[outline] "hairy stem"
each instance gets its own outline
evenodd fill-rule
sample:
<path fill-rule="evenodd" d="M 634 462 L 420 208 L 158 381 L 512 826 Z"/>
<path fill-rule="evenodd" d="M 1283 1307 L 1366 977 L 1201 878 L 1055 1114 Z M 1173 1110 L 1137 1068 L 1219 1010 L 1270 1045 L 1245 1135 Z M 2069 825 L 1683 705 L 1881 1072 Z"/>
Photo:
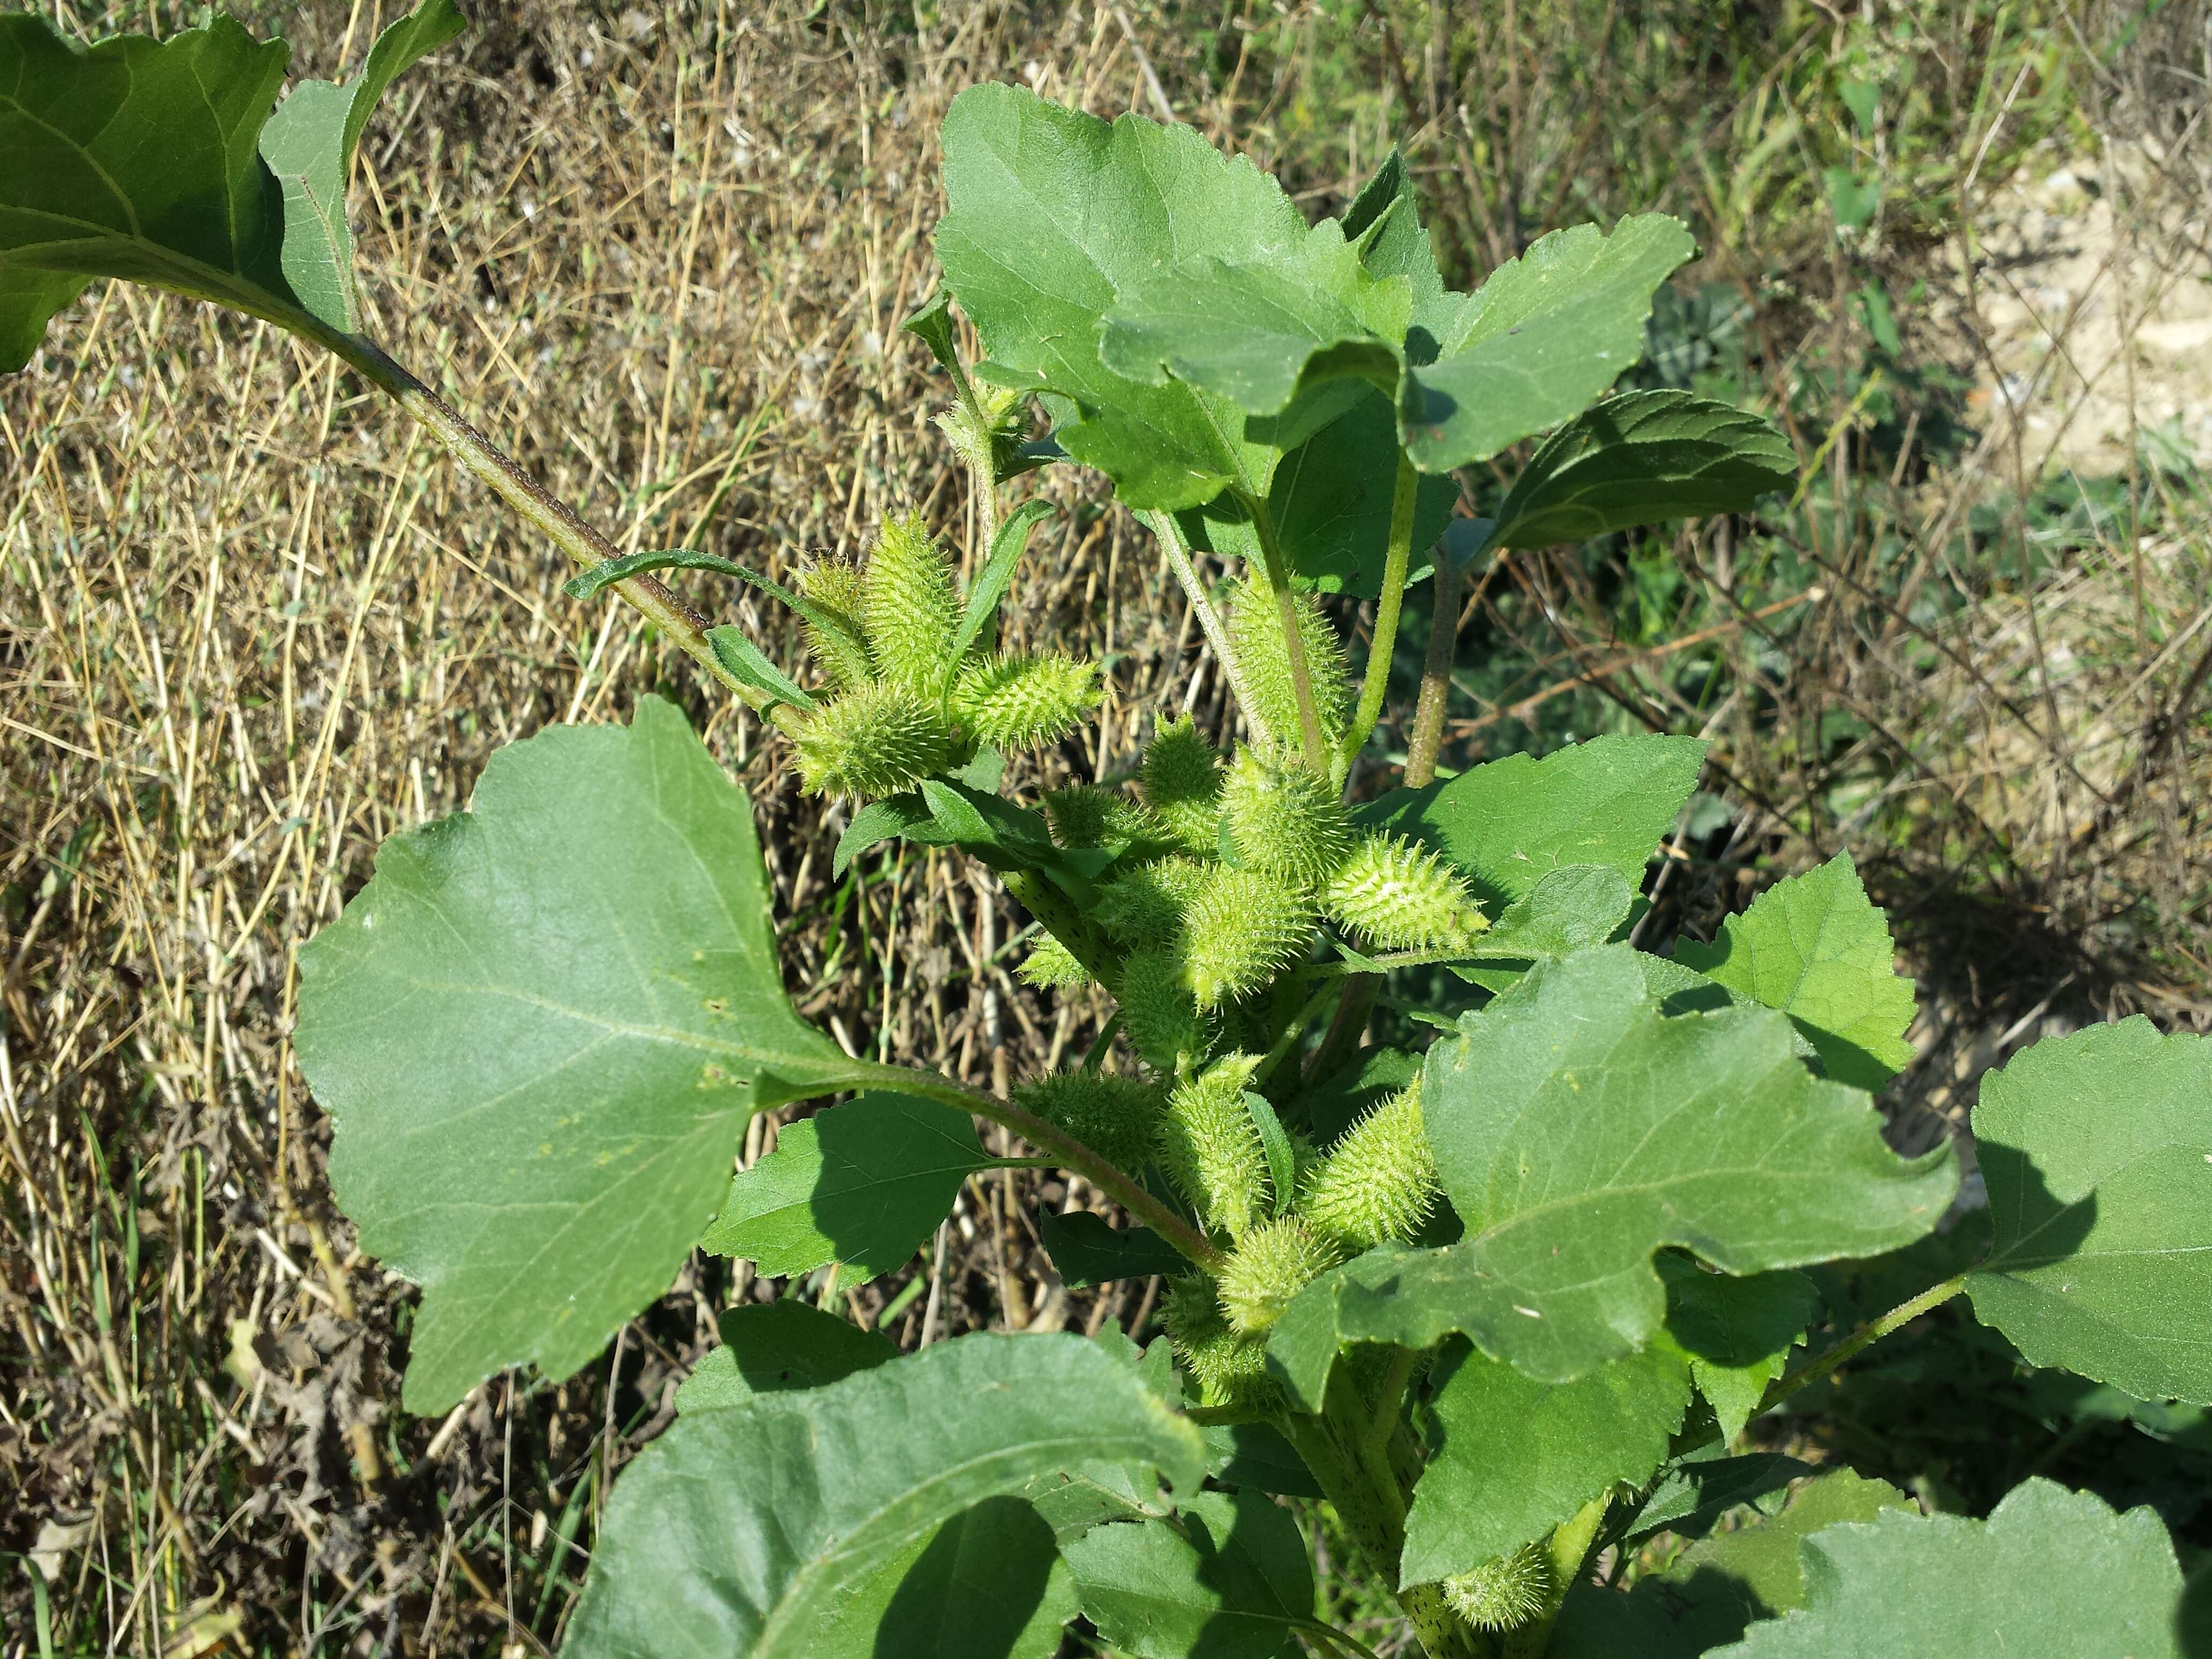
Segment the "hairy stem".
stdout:
<path fill-rule="evenodd" d="M 834 1088 L 876 1086 L 948 1104 L 1005 1127 L 1051 1157 L 1059 1166 L 1082 1175 L 1195 1264 L 1217 1273 L 1227 1260 L 1218 1248 L 1123 1171 L 1058 1127 L 1020 1107 L 924 1069 L 855 1063 L 850 1081 L 838 1080 L 827 1085 Z"/>
<path fill-rule="evenodd" d="M 1382 584 L 1360 696 L 1350 727 L 1338 751 L 1331 781 L 1341 789 L 1379 719 L 1386 694 L 1410 562 L 1419 477 L 1408 457 L 1400 451 Z"/>
<path fill-rule="evenodd" d="M 1759 1412 L 1768 1410 L 1798 1390 L 1825 1376 L 1870 1346 L 1960 1294 L 1966 1287 L 1967 1275 L 1962 1273 L 1939 1284 L 1861 1326 L 1834 1346 L 1784 1376 L 1768 1389 L 1759 1405 Z"/>
<path fill-rule="evenodd" d="M 1610 1507 L 1613 1495 L 1609 1488 L 1553 1530 L 1542 1545 L 1552 1570 L 1552 1587 L 1544 1611 L 1534 1619 L 1508 1633 L 1503 1640 L 1501 1659 L 1540 1659 L 1549 1646 L 1552 1629 L 1568 1592 L 1580 1578 L 1595 1539 Z"/>
<path fill-rule="evenodd" d="M 1291 678 L 1300 722 L 1303 754 L 1307 769 L 1318 777 L 1330 776 L 1330 755 L 1323 735 L 1287 566 L 1281 556 L 1271 516 L 1264 499 L 1240 495 L 1240 501 L 1250 518 L 1261 548 L 1265 578 L 1273 592 L 1283 634 L 1285 665 Z"/>
<path fill-rule="evenodd" d="M 579 564 L 588 568 L 619 556 L 619 550 L 413 374 L 363 337 L 340 336 L 327 343 L 339 356 L 440 439 L 459 465 L 489 486 L 518 516 L 551 540 Z M 769 704 L 768 696 L 736 678 L 721 665 L 707 637 L 710 623 L 651 576 L 635 576 L 614 584 L 615 591 L 671 639 L 711 678 L 759 714 Z"/>
<path fill-rule="evenodd" d="M 1449 559 L 1438 559 L 1432 580 L 1434 610 L 1423 676 L 1402 779 L 1406 787 L 1420 787 L 1433 781 L 1441 743 L 1451 673 L 1455 664 L 1462 574 Z"/>
<path fill-rule="evenodd" d="M 1221 617 L 1209 599 L 1172 514 L 1165 512 L 1139 512 L 1134 514 L 1160 544 L 1170 567 L 1182 588 L 1249 727 L 1262 744 L 1273 745 L 1277 737 L 1256 708 Z"/>

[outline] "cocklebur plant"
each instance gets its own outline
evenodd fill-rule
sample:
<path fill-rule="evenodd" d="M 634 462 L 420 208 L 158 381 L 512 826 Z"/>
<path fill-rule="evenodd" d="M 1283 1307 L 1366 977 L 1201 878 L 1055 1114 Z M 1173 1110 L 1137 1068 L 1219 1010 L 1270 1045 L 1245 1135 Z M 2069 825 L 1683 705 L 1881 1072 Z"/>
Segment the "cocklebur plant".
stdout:
<path fill-rule="evenodd" d="M 1070 1624 L 1138 1656 L 1370 1652 L 1321 1618 L 1294 1499 L 1321 1498 L 1428 1655 L 2172 1654 L 2182 1577 L 2159 1520 L 2031 1479 L 1983 1520 L 1928 1516 L 1882 1483 L 1732 1449 L 1752 1421 L 1916 1316 L 1960 1296 L 2026 1357 L 2142 1399 L 2212 1402 L 2212 1048 L 2134 1019 L 2033 1046 L 1986 1079 L 1972 1116 L 1994 1241 L 1983 1260 L 1801 1360 L 1817 1299 L 1803 1267 L 1899 1251 L 1936 1229 L 1958 1189 L 1952 1152 L 1892 1153 L 1870 1098 L 1911 1056 L 1911 988 L 1847 858 L 1779 883 L 1711 941 L 1656 957 L 1624 942 L 1646 865 L 1683 810 L 1705 759 L 1691 738 L 1617 736 L 1435 776 L 1451 630 L 1433 658 L 1398 787 L 1346 798 L 1385 705 L 1400 613 L 1423 569 L 1443 616 L 1470 562 L 1680 517 L 1748 512 L 1795 475 L 1791 452 L 1754 416 L 1680 392 L 1607 394 L 1638 353 L 1652 293 L 1693 251 L 1683 227 L 1656 215 L 1547 234 L 1468 294 L 1446 286 L 1395 156 L 1339 216 L 1310 224 L 1267 173 L 1178 126 L 1091 118 L 1005 85 L 962 94 L 944 122 L 943 292 L 913 319 L 954 391 L 940 416 L 980 526 L 967 586 L 919 519 L 894 518 L 857 564 L 812 563 L 789 586 L 701 551 L 617 552 L 360 331 L 343 189 L 364 122 L 389 81 L 462 28 L 447 0 L 429 0 L 380 36 L 356 80 L 279 89 L 287 52 L 222 18 L 175 38 L 68 46 L 39 16 L 0 19 L 0 368 L 24 368 L 56 314 L 94 277 L 148 282 L 262 318 L 326 349 L 430 428 L 521 522 L 584 565 L 572 592 L 615 592 L 793 744 L 806 787 L 854 800 L 836 866 L 900 838 L 978 858 L 1035 921 L 1030 983 L 1107 994 L 1125 1045 L 998 1098 L 927 1070 L 850 1059 L 787 1002 L 749 805 L 672 704 L 641 696 L 630 724 L 551 727 L 495 755 L 465 813 L 386 842 L 373 879 L 301 953 L 297 1053 L 336 1129 L 331 1175 L 362 1248 L 420 1285 L 403 1403 L 443 1413 L 503 1367 L 574 1374 L 702 1247 L 788 1279 L 832 1267 L 848 1284 L 903 1267 L 986 1158 L 975 1120 L 1003 1125 L 1119 1212 L 1037 1221 L 1067 1284 L 1161 1275 L 1162 1336 L 975 1334 L 906 1354 L 797 1299 L 731 1310 L 665 1432 L 621 1474 L 562 1644 L 574 1656 L 1054 1653 Z M 1099 692 L 1093 665 L 998 652 L 995 617 L 1048 504 L 1015 497 L 1030 470 L 1091 467 L 1152 533 L 1235 701 L 1231 730 L 1157 714 L 1134 785 L 1079 781 L 1030 805 L 1003 793 L 1005 754 L 1069 732 Z M 809 658 L 794 673 L 661 585 L 672 569 L 753 586 L 799 616 Z M 1481 1000 L 1417 1054 L 1366 1042 L 1367 1012 L 1395 970 L 1452 971 Z M 1731 1514 L 1761 1556 L 1695 1546 L 1623 1591 L 1644 1540 L 1700 1536 Z M 753 1167 L 732 1173 L 752 1113 L 833 1097 Z M 1490 518 L 1453 522 L 1455 471 L 1484 462 L 1514 473 Z M 1358 678 L 1323 593 L 1374 602 Z M 955 302 L 983 346 L 973 365 L 956 351 Z"/>

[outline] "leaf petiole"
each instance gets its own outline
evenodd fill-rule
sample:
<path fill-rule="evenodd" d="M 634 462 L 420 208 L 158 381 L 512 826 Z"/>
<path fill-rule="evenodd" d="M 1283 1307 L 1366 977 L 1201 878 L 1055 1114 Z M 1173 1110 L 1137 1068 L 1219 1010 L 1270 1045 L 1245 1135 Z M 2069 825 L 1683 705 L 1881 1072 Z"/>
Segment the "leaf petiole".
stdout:
<path fill-rule="evenodd" d="M 1968 1275 L 1962 1273 L 1940 1283 L 1874 1320 L 1866 1322 L 1834 1346 L 1784 1376 L 1771 1386 L 1759 1403 L 1759 1411 L 1763 1413 L 1802 1388 L 1825 1376 L 1870 1346 L 1964 1291 Z"/>
<path fill-rule="evenodd" d="M 1386 695 L 1409 565 L 1419 477 L 1408 456 L 1400 450 L 1382 589 L 1358 703 L 1332 769 L 1331 784 L 1340 789 L 1377 723 Z"/>

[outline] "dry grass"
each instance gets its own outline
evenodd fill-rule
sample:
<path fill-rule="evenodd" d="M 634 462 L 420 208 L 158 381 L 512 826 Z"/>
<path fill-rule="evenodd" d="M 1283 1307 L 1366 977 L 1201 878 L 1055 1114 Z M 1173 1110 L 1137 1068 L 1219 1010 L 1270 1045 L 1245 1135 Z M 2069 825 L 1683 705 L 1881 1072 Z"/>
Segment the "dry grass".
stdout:
<path fill-rule="evenodd" d="M 561 1386 L 502 1377 L 439 1424 L 398 1408 L 410 1293 L 356 1253 L 322 1176 L 327 1128 L 291 1065 L 292 952 L 362 883 L 380 837 L 458 808 L 490 750 L 550 721 L 619 716 L 645 689 L 678 697 L 757 799 L 799 1006 L 838 1036 L 993 1083 L 1091 1040 L 1098 1009 L 1036 998 L 1006 976 L 1020 916 L 972 866 L 915 852 L 829 881 L 833 817 L 799 797 L 781 753 L 618 611 L 569 604 L 554 553 L 525 541 L 390 408 L 280 335 L 120 284 L 88 292 L 29 373 L 0 387 L 0 1549 L 30 1554 L 0 1582 L 0 1651 L 95 1654 L 537 1652 L 556 1642 L 611 1474 L 668 1419 L 670 1393 L 746 1273 L 701 1261 L 594 1370 Z M 1781 404 L 1850 330 L 1828 237 L 1803 232 L 1802 167 L 1701 173 L 1686 157 L 1755 150 L 1765 129 L 1715 90 L 1721 46 L 1647 32 L 1618 53 L 1611 126 L 1547 46 L 1486 41 L 1486 85 L 1452 86 L 1449 44 L 1309 9 L 1211 35 L 1133 6 L 1032 13 L 947 5 L 921 26 L 853 6 L 700 4 L 656 10 L 532 3 L 482 28 L 402 88 L 372 132 L 359 202 L 374 331 L 623 546 L 702 545 L 776 573 L 816 550 L 852 550 L 884 513 L 915 501 L 957 538 L 968 508 L 925 419 L 933 386 L 896 323 L 930 287 L 935 118 L 962 84 L 1023 74 L 1101 112 L 1167 100 L 1218 135 L 1293 161 L 1312 206 L 1328 205 L 1403 126 L 1464 272 L 1559 219 L 1656 204 L 1690 213 L 1712 245 L 1709 275 L 1784 277 L 1763 372 Z M 2206 502 L 2183 480 L 2147 544 L 2096 529 L 2079 555 L 2012 581 L 1996 561 L 2033 527 L 2002 513 L 1980 563 L 1954 563 L 1961 515 L 2037 471 L 2029 427 L 2092 380 L 2068 357 L 2071 313 L 2021 347 L 2050 366 L 1957 465 L 1861 499 L 1867 419 L 1805 444 L 1832 490 L 1774 528 L 1825 593 L 1808 611 L 1740 600 L 1726 526 L 1681 544 L 1736 692 L 1717 708 L 1684 691 L 1685 647 L 1623 639 L 1603 583 L 1565 553 L 1501 564 L 1468 620 L 1490 649 L 1519 652 L 1557 705 L 1716 734 L 1741 817 L 1669 866 L 1669 926 L 1741 902 L 1753 864 L 1847 845 L 1873 855 L 1938 988 L 1917 1097 L 1938 1109 L 2063 992 L 2193 1018 L 2204 943 Z M 1127 520 L 1056 479 L 1073 511 L 1033 557 L 1013 630 L 1113 656 L 1113 699 L 1095 732 L 1038 763 L 1046 775 L 1123 767 L 1164 702 L 1224 716 L 1188 617 Z M 1012 1170 L 972 1186 L 927 1265 L 850 1298 L 909 1344 L 952 1329 L 1140 1321 L 1151 1292 L 1068 1293 L 1036 1248 L 1030 1201 L 1085 1202 L 1055 1179 Z M 2201 136 L 2188 124 L 2154 133 L 2127 57 L 2097 106 L 2163 147 L 2132 196 L 2127 307 L 2204 267 Z M 379 8 L 327 3 L 280 18 L 310 73 L 357 52 Z M 1980 304 L 1940 243 L 1885 255 L 1951 296 L 1950 333 L 1925 349 L 1972 367 Z M 2008 952 L 2042 939 L 2051 971 L 1985 987 L 1963 915 Z M 1946 602 L 1917 610 L 1874 575 L 1895 543 Z M 1467 758 L 1527 727 L 1470 702 L 1457 734 Z M 775 641 L 782 623 L 749 599 L 696 590 Z M 1822 713 L 1844 708 L 1863 730 L 1840 748 L 1817 739 Z M 173 27 L 191 7 L 133 4 L 116 15 Z"/>

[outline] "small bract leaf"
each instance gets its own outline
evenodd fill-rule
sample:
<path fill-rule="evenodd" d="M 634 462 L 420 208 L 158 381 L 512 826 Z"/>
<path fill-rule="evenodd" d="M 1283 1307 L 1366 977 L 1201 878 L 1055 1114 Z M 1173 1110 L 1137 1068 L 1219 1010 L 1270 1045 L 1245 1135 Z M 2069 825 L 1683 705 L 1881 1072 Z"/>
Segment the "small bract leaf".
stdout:
<path fill-rule="evenodd" d="M 816 1388 L 896 1358 L 898 1352 L 881 1333 L 863 1331 L 843 1318 L 794 1298 L 768 1304 L 748 1304 L 723 1311 L 718 1322 L 721 1346 L 707 1352 L 675 1397 L 678 1412 L 726 1408 L 744 1404 L 757 1395 Z"/>
<path fill-rule="evenodd" d="M 857 1284 L 905 1264 L 950 1211 L 961 1183 L 969 1175 L 991 1164 L 966 1114 L 949 1107 L 896 1094 L 866 1094 L 782 1128 L 775 1151 L 732 1179 L 725 1205 L 700 1242 L 710 1253 L 751 1259 L 767 1276 L 788 1276 L 836 1262 L 850 1270 L 850 1283 Z"/>
<path fill-rule="evenodd" d="M 1875 1092 L 1914 1058 L 1915 1049 L 1903 1035 L 1916 1014 L 1913 982 L 1894 972 L 1895 952 L 1883 911 L 1870 902 L 1848 854 L 1839 854 L 1825 865 L 1769 888 L 1745 913 L 1725 919 L 1721 936 L 1707 945 L 1685 939 L 1676 946 L 1675 961 L 1790 1017 L 1819 1055 L 1829 1077 Z"/>
<path fill-rule="evenodd" d="M 1601 737 L 1538 759 L 1520 754 L 1471 769 L 1457 777 L 1416 789 L 1394 791 L 1354 813 L 1355 822 L 1366 828 L 1410 835 L 1432 844 L 1468 876 L 1480 901 L 1493 914 L 1532 891 L 1547 873 L 1566 866 L 1607 865 L 1620 872 L 1634 888 L 1694 788 L 1707 746 L 1698 739 L 1656 735 Z"/>
<path fill-rule="evenodd" d="M 2005 1333 L 2033 1364 L 2063 1367 L 2139 1397 L 2212 1405 L 2212 1037 L 2160 1034 L 2142 1016 L 2038 1043 L 1984 1079 L 1972 1121 L 1995 1224 L 1993 1254 L 1967 1281 L 1976 1316 Z"/>
<path fill-rule="evenodd" d="M 799 1088 L 846 1075 L 853 1064 L 788 1006 L 771 931 L 769 897 L 747 803 L 671 703 L 643 697 L 631 726 L 557 727 L 498 751 L 480 779 L 470 811 L 384 842 L 374 877 L 333 924 L 303 948 L 297 1045 L 303 1072 L 336 1125 L 331 1176 L 364 1249 L 423 1287 L 404 1390 L 411 1411 L 443 1411 L 490 1371 L 526 1361 L 561 1379 L 596 1354 L 623 1322 L 664 1291 L 720 1203 L 763 1071 Z"/>
<path fill-rule="evenodd" d="M 1538 447 L 1498 509 L 1492 544 L 1533 550 L 1583 540 L 1626 528 L 1686 518 L 1748 512 L 1765 494 L 1789 489 L 1796 476 L 1796 454 L 1767 421 L 1734 407 L 1680 391 L 1661 389 L 1627 393 L 1600 403 L 1555 432 Z"/>
<path fill-rule="evenodd" d="M 1179 1512 L 1177 1528 L 1154 1522 L 1102 1526 L 1063 1546 L 1085 1614 L 1105 1641 L 1139 1659 L 1183 1659 L 1200 1653 L 1215 1659 L 1287 1659 L 1301 1651 L 1292 1630 L 1313 1618 L 1314 1583 L 1305 1543 L 1289 1512 L 1256 1491 L 1202 1493 Z"/>
<path fill-rule="evenodd" d="M 1605 1365 L 1565 1386 L 1546 1386 L 1462 1343 L 1449 1349 L 1433 1407 L 1443 1441 L 1414 1488 L 1399 1575 L 1401 1584 L 1436 1582 L 1498 1558 L 1543 1535 L 1619 1480 L 1639 1486 L 1660 1466 L 1691 1398 L 1691 1376 L 1681 1356 L 1656 1345 Z"/>
<path fill-rule="evenodd" d="M 824 1626 L 859 1600 L 886 1563 L 975 1505 L 1090 1462 L 1138 1463 L 1157 1470 L 1175 1487 L 1195 1486 L 1206 1465 L 1198 1431 L 1171 1411 L 1134 1369 L 1079 1336 L 982 1334 L 949 1340 L 820 1389 L 760 1396 L 745 1407 L 685 1414 L 634 1461 L 615 1488 L 563 1652 L 574 1659 L 814 1659 Z"/>
<path fill-rule="evenodd" d="M 2183 1581 L 2166 1528 L 2147 1506 L 2117 1515 L 2097 1496 L 2033 1479 L 2010 1492 L 1985 1521 L 1890 1510 L 1869 1522 L 1826 1528 L 1802 1545 L 1806 1605 L 1776 1620 L 1753 1623 L 1739 1644 L 1717 1651 L 1730 1659 L 1893 1659 L 1906 1655 L 2002 1654 L 2020 1659 L 2174 1659 L 2172 1625 Z"/>

